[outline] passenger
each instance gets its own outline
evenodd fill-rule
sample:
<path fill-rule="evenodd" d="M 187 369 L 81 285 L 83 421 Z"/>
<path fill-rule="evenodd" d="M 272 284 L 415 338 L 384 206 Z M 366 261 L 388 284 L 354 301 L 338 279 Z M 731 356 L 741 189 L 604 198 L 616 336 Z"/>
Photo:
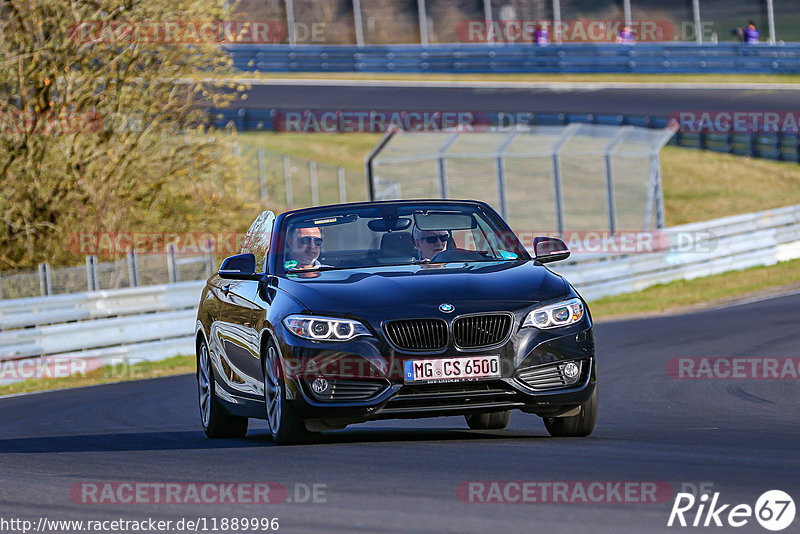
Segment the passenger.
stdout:
<path fill-rule="evenodd" d="M 320 228 L 316 227 L 295 227 L 289 231 L 288 235 L 287 252 L 287 260 L 296 261 L 298 265 L 291 267 L 294 269 L 310 269 L 323 266 L 318 260 L 323 242 Z"/>
<path fill-rule="evenodd" d="M 412 231 L 413 242 L 418 251 L 419 259 L 424 260 L 430 260 L 437 254 L 446 249 L 450 238 L 449 232 L 445 230 L 433 231 L 427 231 L 418 229 L 415 225 Z"/>

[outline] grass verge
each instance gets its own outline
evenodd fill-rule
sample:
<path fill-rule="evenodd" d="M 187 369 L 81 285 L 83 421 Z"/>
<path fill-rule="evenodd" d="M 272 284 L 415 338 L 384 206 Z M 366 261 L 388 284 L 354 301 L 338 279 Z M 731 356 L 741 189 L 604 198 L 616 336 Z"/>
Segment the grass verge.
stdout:
<path fill-rule="evenodd" d="M 593 317 L 599 320 L 664 313 L 708 307 L 743 298 L 749 295 L 761 295 L 766 290 L 800 288 L 800 260 L 793 260 L 766 267 L 759 267 L 690 280 L 657 285 L 638 292 L 603 298 L 590 303 Z M 158 362 L 146 362 L 129 366 L 105 367 L 84 376 L 54 379 L 38 379 L 0 386 L 0 395 L 85 386 L 151 378 L 195 372 L 195 359 L 192 355 L 175 357 Z"/>
<path fill-rule="evenodd" d="M 777 263 L 771 266 L 757 267 L 689 280 L 681 280 L 665 284 L 654 285 L 641 291 L 602 298 L 590 303 L 593 317 L 603 319 L 615 317 L 637 316 L 708 307 L 718 305 L 752 296 L 765 295 L 765 289 L 777 294 L 781 290 L 787 291 L 800 286 L 800 259 Z"/>
<path fill-rule="evenodd" d="M 195 372 L 195 356 L 190 354 L 185 356 L 177 356 L 160 361 L 143 362 L 130 365 L 124 364 L 103 367 L 85 374 L 62 378 L 37 378 L 0 386 L 0 395 L 4 395 L 67 388 L 88 386 L 175 375 Z"/>

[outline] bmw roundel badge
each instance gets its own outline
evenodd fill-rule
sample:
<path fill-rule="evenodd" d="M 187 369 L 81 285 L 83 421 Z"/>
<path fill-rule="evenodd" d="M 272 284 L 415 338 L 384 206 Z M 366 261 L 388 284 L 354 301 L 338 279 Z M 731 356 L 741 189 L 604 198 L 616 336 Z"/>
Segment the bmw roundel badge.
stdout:
<path fill-rule="evenodd" d="M 439 310 L 445 313 L 450 313 L 454 310 L 454 306 L 451 304 L 447 303 L 443 303 L 439 305 Z"/>

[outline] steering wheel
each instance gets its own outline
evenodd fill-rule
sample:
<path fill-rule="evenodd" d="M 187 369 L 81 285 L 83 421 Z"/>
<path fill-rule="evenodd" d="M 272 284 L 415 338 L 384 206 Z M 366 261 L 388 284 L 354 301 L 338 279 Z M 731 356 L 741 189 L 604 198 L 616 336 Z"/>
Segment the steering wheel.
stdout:
<path fill-rule="evenodd" d="M 480 252 L 457 248 L 443 250 L 430 259 L 434 262 L 469 261 L 476 261 L 485 260 L 486 256 Z"/>

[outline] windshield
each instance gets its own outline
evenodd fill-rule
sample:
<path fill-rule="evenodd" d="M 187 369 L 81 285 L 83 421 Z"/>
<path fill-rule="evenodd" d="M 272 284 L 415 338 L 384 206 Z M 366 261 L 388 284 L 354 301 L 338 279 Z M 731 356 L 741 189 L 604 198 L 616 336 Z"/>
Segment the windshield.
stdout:
<path fill-rule="evenodd" d="M 382 204 L 367 206 L 342 206 L 308 210 L 286 217 L 282 225 L 281 248 L 278 258 L 278 273 L 306 270 L 344 269 L 422 263 L 503 261 L 516 261 L 530 259 L 514 234 L 504 226 L 495 213 L 480 206 L 430 202 L 409 204 Z"/>

